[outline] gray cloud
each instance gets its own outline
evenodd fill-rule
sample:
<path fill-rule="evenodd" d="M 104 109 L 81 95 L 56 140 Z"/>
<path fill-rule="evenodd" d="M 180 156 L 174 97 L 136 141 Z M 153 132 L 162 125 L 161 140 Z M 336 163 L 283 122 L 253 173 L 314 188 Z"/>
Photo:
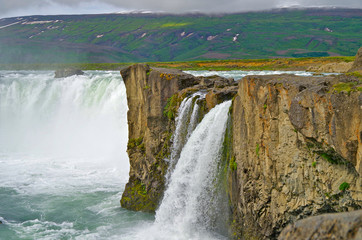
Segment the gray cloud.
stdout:
<path fill-rule="evenodd" d="M 208 13 L 213 12 L 239 12 L 251 10 L 258 10 L 297 5 L 304 6 L 334 6 L 343 7 L 362 8 L 362 0 L 346 0 L 342 1 L 338 0 L 223 0 L 225 1 L 217 0 L 139 0 L 77 0 L 79 1 L 69 0 L 0 0 L 0 17 L 41 14 L 72 14 L 112 12 L 139 10 L 161 11 L 168 12 L 178 13 L 196 11 Z"/>

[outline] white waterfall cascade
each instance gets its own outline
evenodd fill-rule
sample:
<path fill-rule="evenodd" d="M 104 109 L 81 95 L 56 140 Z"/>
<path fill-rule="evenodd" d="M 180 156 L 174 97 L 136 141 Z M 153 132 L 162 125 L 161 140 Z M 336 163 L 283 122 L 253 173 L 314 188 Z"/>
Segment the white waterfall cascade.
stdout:
<path fill-rule="evenodd" d="M 3 170 L 0 174 L 2 185 L 11 186 L 17 185 L 21 186 L 21 191 L 36 193 L 41 191 L 48 193 L 52 188 L 57 195 L 68 189 L 80 189 L 81 184 L 87 185 L 91 181 L 87 178 L 93 175 L 92 181 L 96 179 L 100 182 L 105 181 L 114 185 L 120 184 L 118 179 L 114 180 L 114 175 L 121 176 L 123 182 L 128 179 L 129 163 L 126 151 L 128 130 L 127 125 L 127 112 L 126 89 L 121 77 L 118 72 L 87 72 L 85 75 L 54 79 L 54 72 L 24 71 L 0 71 L 0 156 L 6 159 L 10 158 L 21 159 L 16 161 L 7 160 L 0 163 Z M 33 178 L 30 187 L 23 183 Z M 19 161 L 20 168 L 12 167 Z"/>
<path fill-rule="evenodd" d="M 203 119 L 192 133 L 186 143 L 181 152 L 180 157 L 172 174 L 169 184 L 159 208 L 156 213 L 156 217 L 155 224 L 148 229 L 144 230 L 143 234 L 135 236 L 138 240 L 147 235 L 147 239 L 227 239 L 227 233 L 223 232 L 220 235 L 219 227 L 215 225 L 215 220 L 219 214 L 226 215 L 229 213 L 223 211 L 225 208 L 219 206 L 220 202 L 217 195 L 218 191 L 217 182 L 218 171 L 225 131 L 227 126 L 228 112 L 231 105 L 231 100 L 215 106 Z M 222 204 L 229 204 L 225 200 Z"/>
<path fill-rule="evenodd" d="M 197 125 L 199 121 L 199 107 L 197 101 L 205 98 L 205 94 L 198 92 L 186 98 L 182 102 L 178 110 L 177 116 L 175 120 L 175 131 L 172 137 L 172 142 L 170 159 L 168 159 L 169 163 L 169 169 L 168 173 L 166 177 L 169 180 L 170 175 L 174 168 L 179 158 L 180 153 L 187 140 Z"/>

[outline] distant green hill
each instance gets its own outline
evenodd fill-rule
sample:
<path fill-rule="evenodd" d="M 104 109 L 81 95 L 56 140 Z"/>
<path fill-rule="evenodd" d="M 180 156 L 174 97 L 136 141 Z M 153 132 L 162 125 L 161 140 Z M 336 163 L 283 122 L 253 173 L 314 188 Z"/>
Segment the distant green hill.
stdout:
<path fill-rule="evenodd" d="M 34 16 L 15 18 L 0 19 L 0 63 L 60 63 L 83 62 L 135 62 L 158 61 L 183 61 L 213 59 L 244 59 L 290 57 L 353 56 L 362 45 L 362 9 L 298 9 L 294 10 L 282 9 L 263 12 L 253 12 L 234 14 L 212 15 L 193 14 L 185 15 L 150 14 L 122 14 Z"/>

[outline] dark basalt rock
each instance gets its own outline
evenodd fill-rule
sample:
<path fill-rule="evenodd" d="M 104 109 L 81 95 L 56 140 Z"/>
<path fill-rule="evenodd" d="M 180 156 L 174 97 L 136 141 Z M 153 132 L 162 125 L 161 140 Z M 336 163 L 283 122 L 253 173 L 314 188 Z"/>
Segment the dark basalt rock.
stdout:
<path fill-rule="evenodd" d="M 55 71 L 55 78 L 63 78 L 75 75 L 84 75 L 84 72 L 82 70 L 78 69 L 71 68 L 67 68 L 65 69 L 60 69 Z"/>

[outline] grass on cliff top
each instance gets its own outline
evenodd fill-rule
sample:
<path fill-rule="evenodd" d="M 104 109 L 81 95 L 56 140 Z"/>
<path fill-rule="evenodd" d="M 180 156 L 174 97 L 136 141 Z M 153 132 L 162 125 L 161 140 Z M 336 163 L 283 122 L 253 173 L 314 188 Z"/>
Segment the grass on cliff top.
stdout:
<path fill-rule="evenodd" d="M 325 64 L 329 63 L 350 62 L 354 61 L 355 57 L 340 56 L 342 57 L 319 57 L 297 58 L 287 58 L 265 59 L 251 59 L 229 60 L 216 60 L 194 61 L 172 62 L 146 62 L 152 67 L 172 68 L 186 70 L 214 70 L 218 71 L 241 70 L 305 70 L 311 66 Z M 51 63 L 53 64 L 44 63 L 42 64 L 0 64 L 0 70 L 53 70 L 72 67 L 84 70 L 119 70 L 135 63 L 73 63 L 59 64 Z"/>

